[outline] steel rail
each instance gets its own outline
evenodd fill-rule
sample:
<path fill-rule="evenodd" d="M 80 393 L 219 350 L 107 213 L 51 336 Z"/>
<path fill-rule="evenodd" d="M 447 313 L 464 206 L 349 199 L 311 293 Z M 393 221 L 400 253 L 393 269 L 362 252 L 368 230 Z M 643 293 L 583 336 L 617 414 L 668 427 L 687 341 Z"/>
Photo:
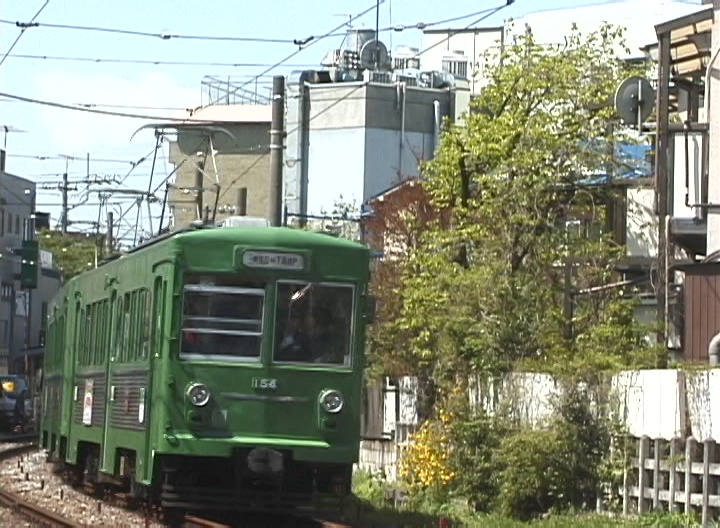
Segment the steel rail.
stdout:
<path fill-rule="evenodd" d="M 34 522 L 34 526 L 50 528 L 79 528 L 83 525 L 63 517 L 62 516 L 33 504 L 21 498 L 16 494 L 4 489 L 0 489 L 0 504 L 17 514 L 22 516 Z M 33 444 L 26 444 L 0 451 L 0 461 L 4 461 L 33 451 L 37 449 L 37 445 Z"/>

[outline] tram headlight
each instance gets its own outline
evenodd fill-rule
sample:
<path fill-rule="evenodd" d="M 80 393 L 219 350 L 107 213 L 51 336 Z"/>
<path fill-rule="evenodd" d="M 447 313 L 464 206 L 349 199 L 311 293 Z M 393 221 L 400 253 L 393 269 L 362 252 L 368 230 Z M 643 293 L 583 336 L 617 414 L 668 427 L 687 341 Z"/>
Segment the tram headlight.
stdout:
<path fill-rule="evenodd" d="M 326 412 L 335 414 L 340 412 L 344 406 L 344 399 L 341 393 L 335 390 L 326 390 L 321 393 L 319 400 L 322 407 Z"/>
<path fill-rule="evenodd" d="M 186 393 L 189 400 L 192 405 L 197 407 L 201 407 L 205 405 L 209 402 L 210 396 L 210 390 L 205 384 L 196 383 L 189 386 Z"/>

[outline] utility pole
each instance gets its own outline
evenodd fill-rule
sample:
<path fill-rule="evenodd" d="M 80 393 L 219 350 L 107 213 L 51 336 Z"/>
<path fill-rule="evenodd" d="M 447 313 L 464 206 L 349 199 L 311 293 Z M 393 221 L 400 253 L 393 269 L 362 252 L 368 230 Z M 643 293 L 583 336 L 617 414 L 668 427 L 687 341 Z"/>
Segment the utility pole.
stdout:
<path fill-rule="evenodd" d="M 197 219 L 202 221 L 204 209 L 203 205 L 203 173 L 205 165 L 204 160 L 199 162 L 196 168 L 195 177 L 196 205 L 197 215 Z"/>
<path fill-rule="evenodd" d="M 718 181 L 718 171 L 720 167 L 720 80 L 717 74 L 720 67 L 720 56 L 717 51 L 720 47 L 720 0 L 715 0 L 712 2 L 714 13 L 714 20 L 711 32 L 711 58 L 706 71 L 705 108 L 708 114 L 704 117 L 708 125 L 708 141 L 709 145 L 708 164 L 708 204 L 720 204 L 720 185 Z M 707 211 L 707 239 L 706 256 L 720 250 L 720 209 L 711 206 Z M 658 152 L 658 159 L 662 153 Z"/>
<path fill-rule="evenodd" d="M 245 216 L 247 213 L 247 187 L 242 187 L 237 190 L 236 215 L 240 216 Z"/>
<path fill-rule="evenodd" d="M 62 196 L 61 226 L 61 229 L 63 234 L 67 233 L 68 223 L 68 192 L 69 188 L 68 183 L 68 174 L 66 170 L 62 177 L 62 184 L 61 188 Z"/>
<path fill-rule="evenodd" d="M 113 238 L 113 224 L 114 220 L 113 216 L 114 216 L 112 211 L 108 211 L 107 216 L 107 231 L 106 235 L 107 253 L 108 256 L 111 256 L 113 252 L 113 247 L 114 243 Z"/>
<path fill-rule="evenodd" d="M 270 134 L 270 208 L 269 213 L 270 221 L 273 226 L 282 226 L 283 178 L 284 138 L 285 134 L 284 125 L 285 103 L 285 80 L 283 76 L 273 76 L 272 115 Z"/>

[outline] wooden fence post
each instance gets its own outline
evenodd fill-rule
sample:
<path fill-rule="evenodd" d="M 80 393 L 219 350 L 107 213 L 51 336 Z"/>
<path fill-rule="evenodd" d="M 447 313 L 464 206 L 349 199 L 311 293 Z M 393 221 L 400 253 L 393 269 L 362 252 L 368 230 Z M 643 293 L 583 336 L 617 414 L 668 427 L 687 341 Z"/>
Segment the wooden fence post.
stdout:
<path fill-rule="evenodd" d="M 649 436 L 643 436 L 640 440 L 638 452 L 638 489 L 639 489 L 637 501 L 637 514 L 644 514 L 647 510 L 644 495 L 645 488 L 647 487 L 647 472 L 645 468 L 645 461 L 647 460 L 649 452 Z"/>
<path fill-rule="evenodd" d="M 676 501 L 677 479 L 677 470 L 678 462 L 676 458 L 678 453 L 678 448 L 679 438 L 673 438 L 670 440 L 669 459 L 668 467 L 669 475 L 669 497 L 668 510 L 671 514 L 676 511 Z"/>
<path fill-rule="evenodd" d="M 692 468 L 696 440 L 692 437 L 688 437 L 686 440 L 685 451 L 685 497 L 684 514 L 691 514 L 692 498 L 693 479 Z"/>
<path fill-rule="evenodd" d="M 653 475 L 652 502 L 652 509 L 656 511 L 660 509 L 660 491 L 663 479 L 660 470 L 660 464 L 663 439 L 654 439 Z"/>
<path fill-rule="evenodd" d="M 715 445 L 713 440 L 707 439 L 703 442 L 703 468 L 702 491 L 702 525 L 707 527 L 709 516 L 710 474 L 710 465 L 713 459 Z"/>

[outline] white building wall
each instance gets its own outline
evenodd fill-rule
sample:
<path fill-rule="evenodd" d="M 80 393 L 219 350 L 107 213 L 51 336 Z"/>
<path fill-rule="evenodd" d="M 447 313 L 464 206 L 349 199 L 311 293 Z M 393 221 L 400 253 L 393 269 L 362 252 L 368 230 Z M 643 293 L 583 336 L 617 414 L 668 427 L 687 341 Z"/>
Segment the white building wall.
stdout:
<path fill-rule="evenodd" d="M 432 158 L 434 145 L 433 135 L 416 132 L 408 132 L 402 133 L 396 130 L 372 128 L 367 130 L 365 160 L 365 181 L 363 201 L 388 189 L 401 181 L 419 176 L 419 163 Z"/>
<path fill-rule="evenodd" d="M 628 188 L 627 193 L 626 251 L 627 256 L 636 257 L 657 257 L 658 239 L 658 228 L 657 217 L 654 213 L 654 206 L 655 194 L 653 188 Z"/>
<path fill-rule="evenodd" d="M 310 140 L 308 170 L 308 215 L 318 215 L 331 212 L 335 202 L 339 201 L 341 196 L 344 203 L 356 203 L 359 208 L 363 195 L 363 184 L 365 168 L 365 131 L 362 127 L 342 130 L 313 130 Z"/>
<path fill-rule="evenodd" d="M 441 71 L 443 58 L 450 51 L 462 51 L 469 61 L 468 68 L 468 77 L 470 81 L 471 94 L 478 93 L 486 83 L 486 56 L 497 56 L 501 49 L 503 34 L 503 28 L 476 28 L 468 30 L 451 30 L 445 31 L 433 30 L 424 32 L 422 39 L 422 49 L 429 49 L 421 57 L 421 69 Z"/>
<path fill-rule="evenodd" d="M 702 213 L 701 208 L 694 208 L 690 206 L 703 203 L 701 179 L 703 140 L 701 133 L 688 133 L 686 146 L 685 133 L 671 135 L 670 148 L 673 155 L 672 160 L 672 207 L 670 214 L 676 218 L 700 218 Z M 685 205 L 687 199 L 689 206 Z M 686 147 L 688 153 L 686 157 Z"/>

